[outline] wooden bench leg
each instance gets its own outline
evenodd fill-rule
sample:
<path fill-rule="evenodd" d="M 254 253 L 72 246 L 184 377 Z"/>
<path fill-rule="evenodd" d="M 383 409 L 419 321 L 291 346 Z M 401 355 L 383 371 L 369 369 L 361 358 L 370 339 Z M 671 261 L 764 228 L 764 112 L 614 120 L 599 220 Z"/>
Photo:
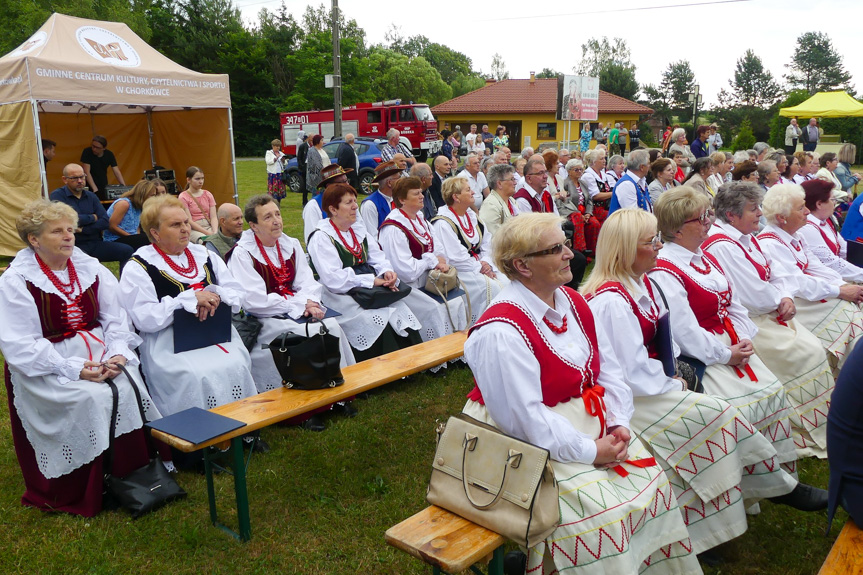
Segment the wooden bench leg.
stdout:
<path fill-rule="evenodd" d="M 488 575 L 504 575 L 503 567 L 504 557 L 504 547 L 501 546 L 494 550 L 491 560 L 488 566 Z M 476 565 L 472 565 L 469 570 L 478 575 L 485 575 Z M 448 575 L 443 571 L 438 567 L 433 565 L 433 575 Z"/>
<path fill-rule="evenodd" d="M 247 490 L 246 475 L 246 463 L 243 452 L 242 436 L 231 439 L 229 454 L 234 482 L 239 533 L 233 530 L 219 521 L 216 503 L 213 475 L 213 455 L 210 449 L 204 449 L 204 463 L 211 522 L 217 527 L 244 542 L 250 541 L 251 535 L 249 503 Z"/>

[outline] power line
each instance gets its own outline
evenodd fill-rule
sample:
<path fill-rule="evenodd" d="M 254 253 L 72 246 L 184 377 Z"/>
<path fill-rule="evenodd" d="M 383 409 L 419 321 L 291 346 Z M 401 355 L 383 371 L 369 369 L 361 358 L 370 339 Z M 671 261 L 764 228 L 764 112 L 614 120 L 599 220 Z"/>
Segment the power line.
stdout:
<path fill-rule="evenodd" d="M 749 2 L 753 0 L 715 0 L 706 2 L 697 2 L 682 4 L 654 6 L 645 6 L 633 8 L 620 8 L 601 10 L 560 14 L 538 15 L 534 16 L 524 15 L 509 17 L 485 19 L 477 20 L 485 22 L 517 20 L 551 18 L 557 18 L 569 16 L 594 15 L 599 14 L 629 12 L 666 9 L 671 8 L 695 7 L 722 4 Z"/>

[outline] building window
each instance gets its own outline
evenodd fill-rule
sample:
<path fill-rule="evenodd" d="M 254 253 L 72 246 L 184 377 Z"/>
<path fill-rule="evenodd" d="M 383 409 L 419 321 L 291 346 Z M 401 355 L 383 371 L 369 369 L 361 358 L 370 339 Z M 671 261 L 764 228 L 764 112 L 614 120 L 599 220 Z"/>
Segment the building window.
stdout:
<path fill-rule="evenodd" d="M 537 140 L 554 140 L 557 138 L 556 134 L 557 126 L 557 122 L 551 123 L 537 123 Z"/>

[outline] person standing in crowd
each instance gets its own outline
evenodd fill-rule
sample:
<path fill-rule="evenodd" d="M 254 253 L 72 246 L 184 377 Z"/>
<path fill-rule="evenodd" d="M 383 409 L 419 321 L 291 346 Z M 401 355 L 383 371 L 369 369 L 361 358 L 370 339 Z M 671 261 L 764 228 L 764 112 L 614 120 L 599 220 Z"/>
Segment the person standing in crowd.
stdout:
<path fill-rule="evenodd" d="M 637 122 L 632 122 L 631 127 L 629 131 L 630 145 L 630 150 L 636 150 L 640 145 L 641 134 Z"/>
<path fill-rule="evenodd" d="M 494 139 L 493 140 L 494 150 L 498 151 L 500 148 L 509 146 L 509 137 L 506 129 L 503 125 L 499 125 L 496 130 Z"/>
<path fill-rule="evenodd" d="M 594 131 L 593 136 L 594 140 L 599 144 L 605 145 L 606 141 L 606 134 L 604 128 L 604 123 L 599 123 L 597 127 Z"/>
<path fill-rule="evenodd" d="M 592 136 L 592 132 L 590 129 L 590 123 L 585 122 L 582 129 L 580 133 L 579 144 L 579 149 L 582 154 L 586 153 L 590 147 L 590 143 Z"/>
<path fill-rule="evenodd" d="M 78 217 L 75 235 L 75 245 L 89 256 L 96 258 L 101 262 L 118 261 L 122 267 L 134 251 L 132 247 L 123 243 L 103 241 L 102 232 L 108 228 L 109 220 L 105 210 L 95 193 L 85 189 L 85 173 L 82 167 L 76 164 L 69 164 L 63 168 L 63 178 L 64 186 L 51 192 L 50 197 L 51 201 L 58 201 L 70 206 L 78 213 Z"/>
<path fill-rule="evenodd" d="M 799 139 L 802 135 L 802 130 L 798 125 L 797 118 L 793 117 L 790 121 L 788 126 L 786 127 L 784 137 L 784 148 L 786 154 L 792 154 L 796 153 L 796 149 Z"/>
<path fill-rule="evenodd" d="M 470 131 L 465 137 L 465 141 L 467 149 L 468 154 L 473 153 L 478 153 L 478 150 L 476 150 L 476 142 L 478 137 L 476 124 L 472 124 L 470 127 Z"/>
<path fill-rule="evenodd" d="M 304 131 L 300 130 L 297 135 L 296 154 L 300 186 L 300 190 L 303 195 L 303 204 L 305 204 L 307 195 L 306 184 L 307 159 L 309 148 L 308 136 Z"/>
<path fill-rule="evenodd" d="M 185 206 L 191 218 L 192 233 L 191 238 L 192 243 L 198 243 L 202 237 L 216 233 L 217 213 L 216 201 L 211 192 L 203 189 L 204 181 L 204 174 L 201 169 L 195 166 L 190 166 L 186 172 L 186 178 L 187 184 L 185 190 L 179 194 L 179 198 Z"/>
<path fill-rule="evenodd" d="M 817 118 L 810 118 L 808 125 L 803 130 L 800 139 L 803 145 L 803 151 L 807 151 L 814 152 L 818 143 L 823 135 L 823 131 L 818 124 Z"/>
<path fill-rule="evenodd" d="M 345 134 L 344 141 L 337 147 L 335 162 L 341 166 L 347 174 L 348 183 L 359 192 L 361 192 L 358 174 L 359 172 L 359 162 L 358 157 L 354 148 L 355 136 L 351 133 Z"/>
<path fill-rule="evenodd" d="M 718 126 L 714 123 L 709 126 L 709 132 L 707 136 L 707 149 L 709 156 L 715 153 L 723 146 L 723 141 L 721 135 L 718 130 Z"/>
<path fill-rule="evenodd" d="M 664 155 L 666 154 L 670 146 L 673 142 L 672 136 L 673 130 L 671 125 L 667 125 L 662 135 L 661 144 L 661 149 Z M 676 130 L 679 126 L 675 125 Z"/>
<path fill-rule="evenodd" d="M 482 140 L 485 145 L 485 150 L 490 150 L 492 154 L 494 150 L 493 142 L 494 135 L 489 132 L 488 125 L 483 125 L 480 136 Z"/>
<path fill-rule="evenodd" d="M 480 170 L 480 158 L 475 154 L 470 154 L 466 157 L 464 170 L 454 177 L 467 179 L 472 192 L 474 196 L 474 210 L 478 212 L 484 199 L 489 193 L 489 186 L 485 176 Z"/>
<path fill-rule="evenodd" d="M 218 231 L 214 234 L 202 238 L 202 244 L 211 251 L 217 253 L 224 261 L 228 252 L 232 249 L 240 237 L 243 231 L 243 212 L 239 207 L 232 203 L 223 203 L 218 209 L 217 213 L 218 221 Z"/>
<path fill-rule="evenodd" d="M 620 154 L 625 156 L 627 147 L 628 131 L 623 123 L 619 123 L 618 126 L 619 133 L 618 136 L 618 141 L 620 148 Z"/>
<path fill-rule="evenodd" d="M 386 132 L 387 142 L 381 150 L 382 162 L 388 162 L 393 160 L 395 155 L 400 153 L 404 155 L 406 164 L 403 171 L 406 177 L 409 175 L 409 169 L 417 162 L 411 150 L 400 140 L 400 131 L 394 128 L 392 128 Z"/>
<path fill-rule="evenodd" d="M 682 128 L 676 128 L 671 135 L 671 144 L 669 147 L 669 157 L 675 152 L 679 151 L 683 156 L 682 162 L 677 163 L 683 168 L 687 168 L 694 162 L 696 158 L 693 153 L 691 147 L 688 143 L 686 136 L 686 131 Z"/>
<path fill-rule="evenodd" d="M 56 152 L 56 142 L 52 140 L 43 138 L 41 141 L 41 145 L 43 157 L 44 162 L 47 170 L 47 163 L 54 159 Z"/>
<path fill-rule="evenodd" d="M 107 147 L 108 143 L 105 137 L 98 135 L 93 137 L 90 146 L 82 151 L 80 161 L 85 173 L 90 190 L 97 195 L 100 200 L 108 200 L 106 187 L 108 183 L 107 171 L 110 167 L 119 185 L 126 186 L 125 181 L 119 168 L 114 154 Z"/>
<path fill-rule="evenodd" d="M 268 150 L 265 155 L 265 162 L 268 176 L 267 189 L 269 195 L 280 205 L 281 200 L 285 198 L 286 192 L 283 180 L 285 155 L 281 149 L 281 142 L 278 138 L 271 141 L 271 150 Z"/>
<path fill-rule="evenodd" d="M 694 141 L 690 145 L 690 149 L 693 155 L 696 160 L 708 156 L 707 143 L 706 145 L 709 129 L 708 125 L 701 125 L 696 129 Z"/>
<path fill-rule="evenodd" d="M 608 143 L 610 152 L 613 156 L 621 154 L 619 143 L 619 123 L 615 123 L 611 129 L 608 134 Z"/>
<path fill-rule="evenodd" d="M 316 192 L 319 183 L 321 179 L 321 170 L 326 166 L 330 165 L 331 161 L 323 147 L 324 143 L 323 135 L 317 134 L 311 138 L 311 146 L 309 149 L 306 160 L 307 167 L 306 172 L 306 187 L 303 193 L 303 205 L 304 207 L 308 199 L 307 195 L 309 192 L 313 196 Z"/>

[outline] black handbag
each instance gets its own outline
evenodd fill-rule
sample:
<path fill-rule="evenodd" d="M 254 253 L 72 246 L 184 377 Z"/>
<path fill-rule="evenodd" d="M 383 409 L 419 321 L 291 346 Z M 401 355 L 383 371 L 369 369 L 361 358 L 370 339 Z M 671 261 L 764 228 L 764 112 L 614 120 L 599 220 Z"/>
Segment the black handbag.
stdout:
<path fill-rule="evenodd" d="M 353 288 L 347 292 L 359 305 L 365 309 L 378 309 L 386 307 L 402 299 L 408 295 L 412 288 L 404 283 L 400 283 L 396 292 L 385 286 L 377 286 L 370 288 Z"/>
<path fill-rule="evenodd" d="M 155 455 L 148 464 L 133 471 L 123 478 L 113 475 L 113 455 L 118 405 L 118 390 L 113 380 L 109 378 L 105 381 L 112 391 L 112 415 L 110 427 L 109 446 L 103 458 L 104 476 L 104 499 L 107 507 L 120 507 L 128 511 L 133 519 L 137 518 L 159 508 L 172 501 L 185 498 L 187 494 L 170 475 L 152 444 L 152 437 L 145 431 L 146 441 L 148 450 Z M 147 423 L 139 391 L 135 383 L 124 366 L 120 366 L 134 390 L 143 424 Z"/>
<path fill-rule="evenodd" d="M 345 382 L 340 369 L 341 356 L 337 337 L 332 335 L 322 322 L 310 319 L 306 324 L 306 336 L 286 332 L 277 337 L 268 345 L 263 345 L 262 348 L 270 350 L 284 386 L 293 389 L 309 390 L 331 388 L 341 385 Z M 320 327 L 318 334 L 310 334 L 308 327 L 313 324 Z"/>
<path fill-rule="evenodd" d="M 237 313 L 232 314 L 231 322 L 233 326 L 237 331 L 246 349 L 251 352 L 262 329 L 262 324 L 258 318 L 242 310 Z"/>

